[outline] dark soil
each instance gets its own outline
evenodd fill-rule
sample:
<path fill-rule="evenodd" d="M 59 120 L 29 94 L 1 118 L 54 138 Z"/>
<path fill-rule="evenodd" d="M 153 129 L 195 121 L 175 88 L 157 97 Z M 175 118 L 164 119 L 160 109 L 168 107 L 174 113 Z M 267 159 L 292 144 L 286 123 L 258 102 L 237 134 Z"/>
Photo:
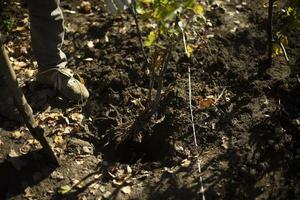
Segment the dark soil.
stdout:
<path fill-rule="evenodd" d="M 194 42 L 198 45 L 190 62 L 179 51 L 175 52 L 165 75 L 163 98 L 155 114 L 138 135 L 139 141 L 135 140 L 133 136 L 124 137 L 128 129 L 141 113 L 147 96 L 149 77 L 144 69 L 145 64 L 139 45 L 132 17 L 128 14 L 117 16 L 110 16 L 102 7 L 99 1 L 91 1 L 92 9 L 90 14 L 81 13 L 80 2 L 62 2 L 67 26 L 64 50 L 69 58 L 68 66 L 75 71 L 85 80 L 91 94 L 89 101 L 83 106 L 64 101 L 49 89 L 35 83 L 34 79 L 26 73 L 28 69 L 37 72 L 29 43 L 29 26 L 25 19 L 28 14 L 26 6 L 15 1 L 3 1 L 1 9 L 0 20 L 8 22 L 9 16 L 14 16 L 15 20 L 14 26 L 10 31 L 5 23 L 0 23 L 0 30 L 6 33 L 11 57 L 27 64 L 16 71 L 28 99 L 39 119 L 48 114 L 41 122 L 49 125 L 47 137 L 61 161 L 61 167 L 55 167 L 41 154 L 39 145 L 32 141 L 28 131 L 24 126 L 0 117 L 0 199 L 191 199 L 201 199 L 199 176 L 197 169 L 197 151 L 200 155 L 206 199 L 300 199 L 299 175 L 300 92 L 299 76 L 291 71 L 282 57 L 276 57 L 271 68 L 267 64 L 267 55 L 266 12 L 260 0 L 250 1 L 208 1 L 206 12 L 206 17 L 211 21 L 212 27 L 206 27 L 204 32 L 197 24 L 192 30 L 197 36 Z M 188 75 L 187 68 L 191 66 L 194 114 L 198 147 L 194 146 L 188 99 Z M 291 33 L 287 50 L 293 64 L 300 60 L 300 33 Z M 73 190 L 65 196 L 58 195 L 58 188 L 65 185 L 74 185 Z M 72 118 L 73 113 L 82 113 L 84 117 L 82 121 Z M 19 153 L 24 146 L 30 148 L 29 153 Z M 20 137 L 13 136 L 15 132 L 26 133 Z M 63 142 L 56 142 L 56 136 L 62 136 Z M 72 131 L 59 133 L 62 127 Z M 209 103 L 211 99 L 217 99 L 216 103 Z M 86 44 L 93 41 L 93 48 Z"/>

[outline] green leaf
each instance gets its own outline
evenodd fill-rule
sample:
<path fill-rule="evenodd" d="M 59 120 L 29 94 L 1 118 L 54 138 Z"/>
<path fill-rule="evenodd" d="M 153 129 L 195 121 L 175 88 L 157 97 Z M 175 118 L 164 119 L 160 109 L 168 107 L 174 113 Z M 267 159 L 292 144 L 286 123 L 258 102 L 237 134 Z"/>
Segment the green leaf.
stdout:
<path fill-rule="evenodd" d="M 157 37 L 157 33 L 156 33 L 153 31 L 151 31 L 148 35 L 146 41 L 145 40 L 144 45 L 148 47 L 152 46 L 152 45 L 155 41 Z"/>
<path fill-rule="evenodd" d="M 198 15 L 203 15 L 204 11 L 204 7 L 201 5 L 197 3 L 195 3 L 193 7 L 193 11 Z"/>
<path fill-rule="evenodd" d="M 192 53 L 193 53 L 194 49 L 191 45 L 187 45 L 186 50 L 186 54 L 188 58 L 190 58 Z"/>
<path fill-rule="evenodd" d="M 71 192 L 72 191 L 72 187 L 68 185 L 63 185 L 65 186 L 60 186 L 62 187 L 58 188 L 58 194 L 63 195 L 65 195 Z"/>

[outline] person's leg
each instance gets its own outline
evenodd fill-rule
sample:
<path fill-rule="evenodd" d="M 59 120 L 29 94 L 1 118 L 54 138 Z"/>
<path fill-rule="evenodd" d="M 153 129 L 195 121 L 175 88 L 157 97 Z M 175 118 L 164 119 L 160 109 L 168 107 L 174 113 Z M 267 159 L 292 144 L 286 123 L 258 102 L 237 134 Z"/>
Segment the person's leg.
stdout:
<path fill-rule="evenodd" d="M 48 85 L 53 87 L 57 90 L 64 96 L 72 100 L 85 100 L 89 97 L 89 93 L 85 86 L 80 81 L 73 77 L 73 73 L 71 69 L 65 68 L 67 61 L 66 55 L 61 50 L 64 38 L 64 21 L 62 11 L 59 6 L 61 0 L 27 0 L 28 2 L 30 16 L 31 30 L 31 38 L 33 50 L 39 66 L 39 72 L 37 75 L 37 82 Z"/>
<path fill-rule="evenodd" d="M 38 63 L 39 69 L 43 71 L 55 67 L 65 67 L 67 62 L 66 55 L 62 52 L 61 48 L 63 43 L 64 37 L 64 20 L 63 16 L 62 11 L 59 6 L 60 0 L 28 0 L 29 11 L 30 15 L 31 31 L 31 40 L 34 53 Z"/>

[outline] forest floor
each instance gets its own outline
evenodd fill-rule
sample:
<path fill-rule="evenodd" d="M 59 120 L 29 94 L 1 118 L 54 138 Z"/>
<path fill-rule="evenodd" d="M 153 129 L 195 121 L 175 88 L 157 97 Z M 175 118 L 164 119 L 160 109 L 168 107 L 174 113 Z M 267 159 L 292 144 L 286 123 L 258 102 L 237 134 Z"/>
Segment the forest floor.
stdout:
<path fill-rule="evenodd" d="M 0 9 L 1 32 L 8 33 L 7 27 L 11 25 L 11 29 L 7 37 L 7 45 L 10 57 L 18 78 L 41 126 L 45 127 L 48 140 L 62 164 L 57 168 L 40 154 L 40 146 L 30 135 L 26 126 L 0 117 L 0 199 L 44 199 L 98 199 L 201 199 L 200 178 L 197 167 L 197 150 L 200 156 L 204 191 L 207 199 L 299 199 L 300 191 L 299 183 L 300 155 L 299 141 L 300 125 L 300 88 L 299 77 L 291 73 L 283 58 L 278 56 L 271 67 L 267 67 L 266 54 L 267 49 L 266 18 L 267 9 L 262 6 L 261 0 L 235 0 L 221 1 L 213 0 L 205 2 L 206 18 L 212 23 L 204 29 L 196 25 L 191 31 L 196 35 L 194 57 L 189 63 L 178 50 L 172 57 L 165 76 L 163 99 L 156 114 L 144 128 L 140 141 L 127 140 L 117 145 L 116 141 L 128 124 L 134 120 L 143 109 L 150 77 L 143 70 L 143 57 L 139 46 L 133 19 L 131 15 L 110 16 L 97 0 L 90 1 L 92 8 L 90 13 L 82 13 L 80 1 L 62 1 L 62 6 L 65 16 L 66 32 L 63 50 L 68 56 L 68 67 L 77 72 L 85 81 L 91 95 L 85 106 L 65 101 L 48 88 L 38 85 L 34 79 L 37 68 L 30 45 L 28 9 L 18 1 L 5 1 Z M 188 99 L 188 65 L 191 65 L 194 116 L 199 149 L 194 146 Z M 292 62 L 299 61 L 300 49 L 300 35 L 291 35 L 287 51 Z M 72 188 L 63 196 L 59 190 Z M 178 49 L 183 47 L 179 42 Z"/>

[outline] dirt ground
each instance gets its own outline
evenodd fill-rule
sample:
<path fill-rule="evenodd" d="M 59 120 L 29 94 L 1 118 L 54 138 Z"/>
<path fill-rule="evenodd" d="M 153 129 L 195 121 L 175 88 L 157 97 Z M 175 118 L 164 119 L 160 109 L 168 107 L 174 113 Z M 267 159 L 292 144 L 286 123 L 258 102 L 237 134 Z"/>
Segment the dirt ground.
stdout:
<path fill-rule="evenodd" d="M 83 13 L 80 1 L 62 1 L 62 6 L 65 16 L 66 32 L 64 50 L 69 59 L 68 66 L 79 74 L 85 81 L 91 95 L 85 106 L 64 101 L 51 90 L 36 83 L 34 79 L 37 69 L 30 45 L 28 14 L 27 7 L 18 1 L 4 0 L 0 9 L 0 19 L 7 23 L 0 26 L 2 32 L 7 33 L 7 43 L 9 54 L 19 80 L 40 124 L 46 128 L 48 140 L 62 163 L 58 168 L 42 156 L 39 144 L 33 140 L 25 126 L 0 117 L 0 199 L 18 200 L 23 199 L 77 199 L 81 200 L 104 199 L 201 199 L 200 178 L 197 167 L 197 150 L 200 154 L 204 190 L 206 199 L 299 199 L 300 191 L 299 183 L 300 153 L 299 143 L 300 123 L 300 77 L 292 73 L 282 57 L 277 57 L 271 67 L 267 66 L 266 53 L 267 49 L 266 18 L 267 11 L 260 0 L 235 0 L 223 1 L 211 0 L 205 2 L 206 16 L 211 24 L 203 29 L 196 25 L 192 30 L 196 36 L 194 41 L 197 46 L 192 61 L 187 61 L 179 50 L 173 54 L 165 76 L 164 87 L 164 97 L 151 123 L 147 124 L 142 131 L 144 137 L 139 141 L 127 140 L 117 145 L 118 138 L 126 128 L 127 124 L 135 119 L 143 109 L 149 81 L 149 77 L 143 69 L 143 57 L 139 47 L 133 19 L 128 13 L 113 17 L 103 9 L 102 1 L 91 0 L 92 8 L 91 13 Z M 188 99 L 188 65 L 191 66 L 193 101 L 198 148 L 194 146 Z M 291 33 L 289 45 L 286 50 L 293 64 L 300 61 L 300 34 Z M 72 189 L 64 195 L 59 191 L 68 187 Z M 13 29 L 8 32 L 7 24 L 11 21 Z M 14 16 L 15 20 L 9 20 L 9 16 Z M 179 42 L 178 49 L 183 48 Z"/>

